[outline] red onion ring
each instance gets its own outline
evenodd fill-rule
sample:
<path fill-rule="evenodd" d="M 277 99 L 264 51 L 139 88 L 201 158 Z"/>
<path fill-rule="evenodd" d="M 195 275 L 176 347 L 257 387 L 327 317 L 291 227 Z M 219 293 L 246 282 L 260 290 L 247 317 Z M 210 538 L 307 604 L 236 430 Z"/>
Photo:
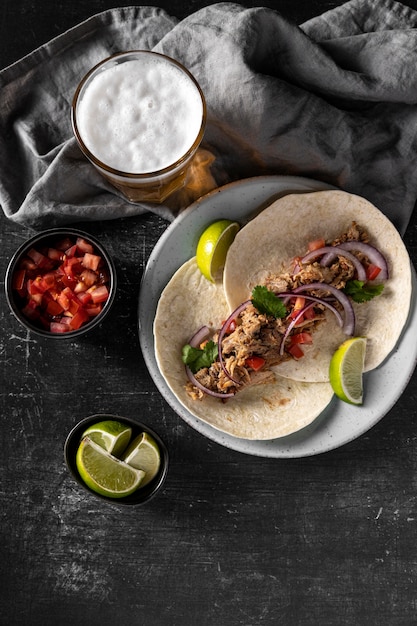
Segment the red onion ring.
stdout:
<path fill-rule="evenodd" d="M 301 263 L 308 263 L 320 256 L 322 256 L 321 265 L 328 266 L 332 260 L 338 256 L 342 256 L 351 261 L 355 268 L 357 275 L 359 281 L 366 281 L 366 271 L 364 267 L 357 257 L 345 249 L 340 251 L 341 246 L 325 246 L 307 253 L 301 260 Z"/>
<path fill-rule="evenodd" d="M 297 323 L 299 319 L 303 316 L 306 311 L 314 306 L 316 302 L 311 302 L 311 303 L 302 308 L 293 319 L 288 326 L 283 336 L 281 341 L 279 354 L 282 356 L 284 353 L 285 346 L 285 342 L 291 331 Z"/>
<path fill-rule="evenodd" d="M 357 251 L 365 255 L 369 260 L 372 263 L 381 269 L 381 271 L 378 277 L 381 280 L 387 280 L 389 277 L 388 265 L 386 259 L 383 254 L 372 245 L 363 242 L 351 240 L 340 244 L 336 246 L 330 246 L 331 250 L 323 256 L 322 263 L 328 265 L 337 255 L 332 248 L 339 248 L 346 251 Z"/>
<path fill-rule="evenodd" d="M 210 329 L 206 326 L 202 326 L 191 338 L 188 342 L 190 346 L 194 348 L 198 348 L 202 342 L 206 339 L 207 339 L 210 334 Z"/>
<path fill-rule="evenodd" d="M 224 399 L 231 398 L 236 394 L 232 393 L 226 393 L 216 392 L 209 389 L 203 386 L 195 377 L 190 368 L 186 365 L 185 367 L 186 373 L 190 381 L 193 385 L 199 389 L 204 393 L 213 397 Z"/>
<path fill-rule="evenodd" d="M 303 294 L 303 297 L 308 300 L 312 301 L 318 304 L 321 304 L 330 310 L 335 316 L 340 326 L 343 327 L 343 319 L 339 311 L 327 300 L 319 297 L 306 294 Z M 284 302 L 286 303 L 293 297 L 294 299 L 294 292 L 283 292 L 275 295 L 279 296 L 283 296 Z"/>
<path fill-rule="evenodd" d="M 187 376 L 191 383 L 205 394 L 218 398 L 226 399 L 234 396 L 234 393 L 224 393 L 216 392 L 205 387 L 198 381 L 188 365 L 186 365 L 185 368 Z M 189 345 L 194 348 L 197 348 L 210 334 L 210 329 L 206 326 L 202 326 L 192 337 L 189 342 Z"/>
<path fill-rule="evenodd" d="M 316 289 L 329 292 L 337 299 L 344 309 L 345 317 L 343 325 L 343 330 L 345 334 L 350 336 L 354 335 L 355 329 L 355 313 L 349 298 L 340 290 L 328 284 L 319 282 L 302 285 L 294 289 L 292 293 L 297 294 L 310 290 L 316 290 Z"/>

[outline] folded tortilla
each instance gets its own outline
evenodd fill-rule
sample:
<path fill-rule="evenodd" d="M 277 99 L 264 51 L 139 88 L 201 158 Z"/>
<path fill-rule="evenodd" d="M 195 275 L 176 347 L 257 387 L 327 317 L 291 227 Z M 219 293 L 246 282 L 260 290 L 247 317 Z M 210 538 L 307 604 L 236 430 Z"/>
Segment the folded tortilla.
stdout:
<path fill-rule="evenodd" d="M 347 231 L 353 221 L 366 230 L 373 245 L 385 256 L 388 264 L 389 276 L 381 295 L 368 302 L 353 305 L 356 317 L 356 335 L 367 337 L 365 372 L 378 367 L 392 351 L 397 343 L 409 314 L 412 287 L 410 258 L 399 233 L 390 221 L 372 204 L 363 198 L 346 192 L 332 190 L 328 191 L 286 195 L 268 207 L 241 229 L 228 251 L 223 278 L 223 282 L 228 308 L 232 310 L 249 298 L 253 288 L 264 281 L 268 273 L 279 273 L 289 266 L 291 260 L 306 253 L 309 242 L 321 238 L 331 242 Z M 326 321 L 318 326 L 313 335 L 313 346 L 302 346 L 305 356 L 298 360 L 290 359 L 272 368 L 276 373 L 293 380 L 308 382 L 324 382 L 329 380 L 329 363 L 334 352 L 346 338 L 331 312 L 326 311 Z"/>
<path fill-rule="evenodd" d="M 203 277 L 193 257 L 177 271 L 164 289 L 159 301 L 154 322 L 155 356 L 160 370 L 172 392 L 178 400 L 191 414 L 221 431 L 240 438 L 255 440 L 273 439 L 293 433 L 307 426 L 319 416 L 334 396 L 329 383 L 307 383 L 289 380 L 276 374 L 275 382 L 248 387 L 239 392 L 232 398 L 224 401 L 208 396 L 201 400 L 193 400 L 185 390 L 187 379 L 181 356 L 183 347 L 203 324 L 217 330 L 230 312 L 221 283 L 212 284 Z"/>

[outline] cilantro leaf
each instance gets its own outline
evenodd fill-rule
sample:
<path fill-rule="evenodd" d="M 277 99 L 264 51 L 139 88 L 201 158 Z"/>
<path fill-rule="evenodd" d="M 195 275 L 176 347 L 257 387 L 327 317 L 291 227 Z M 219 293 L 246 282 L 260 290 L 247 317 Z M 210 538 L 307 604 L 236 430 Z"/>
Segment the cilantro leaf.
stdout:
<path fill-rule="evenodd" d="M 272 316 L 276 318 L 283 318 L 287 313 L 286 307 L 282 300 L 264 286 L 257 286 L 253 289 L 251 301 L 254 307 L 261 313 Z"/>
<path fill-rule="evenodd" d="M 205 345 L 203 349 L 199 348 L 195 348 L 188 344 L 185 345 L 182 350 L 182 359 L 185 364 L 189 366 L 194 375 L 199 370 L 205 367 L 209 367 L 216 359 L 218 355 L 218 346 L 214 341 L 210 340 Z"/>
<path fill-rule="evenodd" d="M 367 302 L 371 300 L 375 297 L 381 294 L 384 288 L 384 284 L 370 284 L 363 281 L 355 280 L 347 281 L 346 285 L 343 291 L 346 295 L 350 296 L 354 302 L 359 303 Z"/>

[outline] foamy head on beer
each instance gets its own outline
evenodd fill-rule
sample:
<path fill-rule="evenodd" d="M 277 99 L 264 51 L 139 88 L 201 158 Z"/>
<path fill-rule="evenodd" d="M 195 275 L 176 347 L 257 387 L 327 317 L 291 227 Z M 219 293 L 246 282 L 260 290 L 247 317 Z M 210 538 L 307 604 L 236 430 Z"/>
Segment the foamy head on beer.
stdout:
<path fill-rule="evenodd" d="M 85 146 L 102 163 L 121 172 L 136 174 L 144 174 L 161 170 L 177 162 L 192 148 L 202 128 L 203 104 L 201 93 L 192 78 L 177 65 L 164 56 L 144 52 L 124 62 L 115 62 L 94 75 L 92 79 L 85 87 L 77 102 L 76 116 L 78 132 Z"/>

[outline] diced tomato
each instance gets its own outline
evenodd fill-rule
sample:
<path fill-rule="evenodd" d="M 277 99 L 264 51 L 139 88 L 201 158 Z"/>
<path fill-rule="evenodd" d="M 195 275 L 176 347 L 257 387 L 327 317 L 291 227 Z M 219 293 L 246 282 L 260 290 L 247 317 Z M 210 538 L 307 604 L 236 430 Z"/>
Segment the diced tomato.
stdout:
<path fill-rule="evenodd" d="M 82 237 L 78 237 L 76 241 L 76 244 L 79 251 L 84 254 L 87 253 L 92 254 L 94 253 L 94 249 L 93 245 L 88 242 L 83 238 Z"/>
<path fill-rule="evenodd" d="M 19 261 L 19 268 L 21 269 L 25 269 L 28 271 L 36 271 L 37 267 L 33 260 L 26 256 Z"/>
<path fill-rule="evenodd" d="M 32 248 L 26 253 L 32 260 L 38 268 L 48 269 L 52 269 L 52 264 L 50 259 L 46 256 L 34 248 Z"/>
<path fill-rule="evenodd" d="M 44 291 L 50 291 L 54 286 L 55 288 L 56 281 L 56 277 L 54 273 L 50 272 L 48 272 L 42 276 L 39 282 L 41 287 Z"/>
<path fill-rule="evenodd" d="M 43 295 L 40 293 L 36 293 L 31 296 L 31 300 L 32 304 L 35 303 L 39 308 L 42 304 L 43 300 Z"/>
<path fill-rule="evenodd" d="M 227 328 L 225 330 L 225 334 L 231 334 L 236 328 L 236 320 L 234 319 L 232 319 L 229 323 Z M 223 320 L 221 324 L 222 328 L 225 323 L 226 320 Z"/>
<path fill-rule="evenodd" d="M 80 328 L 82 324 L 86 323 L 89 319 L 89 315 L 88 314 L 82 307 L 79 307 L 78 311 L 76 312 L 72 318 L 70 323 L 70 327 L 72 330 L 76 330 Z"/>
<path fill-rule="evenodd" d="M 20 269 L 15 272 L 14 271 L 12 282 L 12 288 L 19 291 L 23 289 L 25 284 L 26 274 L 26 270 L 24 269 Z"/>
<path fill-rule="evenodd" d="M 291 345 L 301 344 L 305 344 L 310 345 L 313 343 L 312 335 L 308 332 L 299 332 L 301 333 L 296 333 L 292 335 L 291 334 L 290 341 Z"/>
<path fill-rule="evenodd" d="M 317 250 L 325 246 L 325 239 L 323 238 L 319 238 L 309 242 L 308 246 L 308 250 L 311 251 Z"/>
<path fill-rule="evenodd" d="M 106 301 L 109 295 L 108 289 L 107 289 L 106 285 L 99 285 L 101 286 L 89 288 L 88 292 L 90 293 L 92 300 L 94 304 L 100 303 Z"/>
<path fill-rule="evenodd" d="M 49 328 L 52 333 L 64 333 L 69 331 L 70 330 L 69 326 L 60 322 L 54 322 L 54 321 L 50 323 L 50 327 Z"/>
<path fill-rule="evenodd" d="M 65 288 L 59 295 L 57 299 L 57 301 L 65 312 L 66 311 L 68 310 L 70 305 L 70 300 L 66 292 Z"/>
<path fill-rule="evenodd" d="M 307 320 L 311 320 L 315 318 L 316 317 L 316 313 L 313 306 L 306 308 L 305 312 L 304 310 L 303 318 Z"/>
<path fill-rule="evenodd" d="M 303 357 L 305 355 L 304 354 L 299 344 L 291 344 L 287 349 L 290 354 L 297 360 Z"/>
<path fill-rule="evenodd" d="M 65 250 L 65 256 L 69 259 L 73 258 L 77 255 L 78 249 L 76 244 L 74 244 L 69 247 L 69 248 Z"/>
<path fill-rule="evenodd" d="M 54 247 L 60 251 L 64 251 L 68 249 L 73 245 L 74 245 L 74 241 L 69 237 L 66 237 L 56 242 Z"/>
<path fill-rule="evenodd" d="M 95 253 L 95 247 L 82 237 L 72 238 L 68 237 L 57 241 L 48 247 L 32 247 L 22 259 L 12 277 L 12 288 L 20 302 L 22 314 L 41 327 L 56 332 L 66 332 L 78 329 L 84 324 L 101 313 L 103 306 L 109 295 L 108 285 L 110 278 L 109 270 L 103 263 L 101 256 Z"/>
<path fill-rule="evenodd" d="M 97 274 L 93 271 L 89 269 L 84 269 L 81 273 L 80 277 L 82 281 L 86 286 L 87 288 L 90 287 L 97 282 Z"/>
<path fill-rule="evenodd" d="M 63 257 L 63 252 L 55 248 L 48 248 L 47 256 L 53 261 L 62 261 Z"/>
<path fill-rule="evenodd" d="M 29 295 L 32 296 L 37 294 L 41 294 L 45 291 L 41 285 L 41 277 L 39 276 L 34 279 L 28 279 L 27 284 L 27 290 Z"/>
<path fill-rule="evenodd" d="M 73 316 L 75 316 L 79 310 L 81 306 L 80 302 L 75 298 L 70 298 L 69 301 L 69 305 L 67 311 Z"/>
<path fill-rule="evenodd" d="M 305 306 L 305 298 L 301 296 L 297 296 L 294 303 L 293 308 L 290 314 L 290 319 L 295 319 L 300 312 Z"/>
<path fill-rule="evenodd" d="M 75 289 L 75 293 L 77 294 L 77 298 L 83 306 L 85 306 L 93 301 L 90 293 L 85 290 L 77 292 Z"/>
<path fill-rule="evenodd" d="M 100 256 L 88 253 L 85 253 L 82 260 L 82 264 L 84 268 L 89 269 L 95 271 L 97 270 L 101 261 L 101 257 Z"/>
<path fill-rule="evenodd" d="M 49 301 L 46 308 L 46 312 L 53 317 L 55 317 L 62 314 L 64 310 L 61 305 L 56 301 L 53 300 Z"/>
<path fill-rule="evenodd" d="M 381 268 L 373 264 L 371 264 L 367 267 L 366 272 L 366 274 L 367 280 L 371 281 L 376 279 L 379 274 L 381 270 Z"/>
<path fill-rule="evenodd" d="M 36 302 L 32 299 L 30 299 L 22 310 L 22 314 L 29 319 L 33 321 L 34 320 L 38 319 L 40 315 L 40 312 Z"/>
<path fill-rule="evenodd" d="M 254 355 L 250 357 L 248 357 L 245 361 L 245 363 L 246 367 L 250 368 L 256 371 L 260 370 L 265 364 L 265 359 L 259 356 Z"/>
<path fill-rule="evenodd" d="M 94 317 L 98 315 L 102 310 L 102 304 L 98 304 L 94 305 L 87 305 L 85 309 L 90 317 Z"/>

